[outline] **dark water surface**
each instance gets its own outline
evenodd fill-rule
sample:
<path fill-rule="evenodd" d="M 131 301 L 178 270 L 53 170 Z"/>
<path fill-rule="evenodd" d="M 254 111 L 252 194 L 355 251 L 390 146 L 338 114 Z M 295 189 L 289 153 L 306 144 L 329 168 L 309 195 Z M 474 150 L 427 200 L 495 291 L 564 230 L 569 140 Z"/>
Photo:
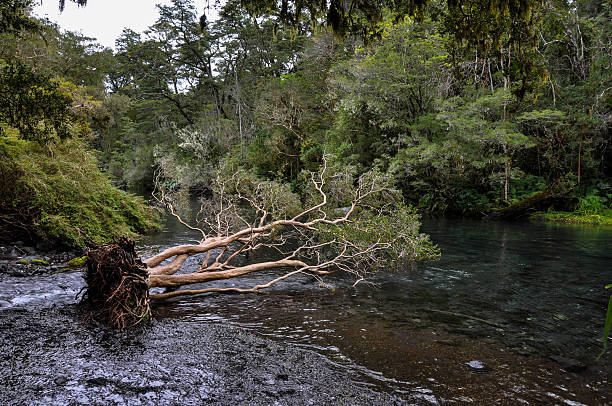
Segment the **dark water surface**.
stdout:
<path fill-rule="evenodd" d="M 302 279 L 291 281 L 266 294 L 238 295 L 214 295 L 179 299 L 156 305 L 157 317 L 186 319 L 203 323 L 224 323 L 245 326 L 263 335 L 315 350 L 352 372 L 357 383 L 399 395 L 406 394 L 427 404 L 465 403 L 486 404 L 612 404 L 609 354 L 597 363 L 595 358 L 601 349 L 601 337 L 607 302 L 604 286 L 612 281 L 612 228 L 525 223 L 517 224 L 486 223 L 467 220 L 425 219 L 423 228 L 441 248 L 442 260 L 414 265 L 398 273 L 378 275 L 373 281 L 377 286 L 359 285 L 356 289 L 346 288 L 351 282 L 337 277 L 329 281 L 333 288 L 318 287 L 314 281 Z M 141 242 L 153 250 L 194 237 L 184 232 L 178 235 L 171 224 L 168 230 Z M 249 277 L 245 282 L 227 281 L 218 284 L 250 286 L 267 280 L 266 275 Z"/>

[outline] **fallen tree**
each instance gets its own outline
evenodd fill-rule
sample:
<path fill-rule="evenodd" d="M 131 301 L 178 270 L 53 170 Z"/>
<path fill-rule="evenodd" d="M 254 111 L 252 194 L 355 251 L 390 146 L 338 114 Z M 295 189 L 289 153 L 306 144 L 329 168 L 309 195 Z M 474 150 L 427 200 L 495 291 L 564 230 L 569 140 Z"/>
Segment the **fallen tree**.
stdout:
<path fill-rule="evenodd" d="M 427 236 L 419 232 L 420 224 L 415 210 L 403 204 L 400 193 L 393 188 L 391 179 L 378 171 L 371 171 L 358 177 L 349 168 L 329 167 L 325 161 L 319 172 L 308 173 L 308 186 L 301 197 L 291 191 L 288 186 L 277 182 L 259 179 L 243 170 L 220 171 L 215 181 L 213 197 L 202 201 L 196 224 L 189 224 L 177 211 L 178 194 L 167 188 L 158 180 L 154 197 L 186 227 L 202 234 L 199 243 L 171 247 L 143 261 L 126 260 L 121 263 L 128 268 L 133 265 L 135 276 L 130 272 L 124 272 L 119 280 L 105 289 L 107 298 L 115 298 L 126 290 L 126 284 L 133 282 L 142 286 L 142 263 L 147 269 L 147 288 L 170 288 L 166 292 L 147 295 L 151 299 L 161 299 L 214 292 L 257 292 L 298 274 L 307 275 L 323 283 L 322 277 L 338 270 L 354 275 L 354 285 L 367 280 L 368 276 L 381 269 L 396 269 L 402 262 L 434 258 L 439 254 Z M 126 326 L 125 315 L 133 315 L 133 324 L 148 314 L 141 300 L 131 295 L 121 305 L 125 310 L 102 322 L 121 328 Z M 207 287 L 206 283 L 271 270 L 278 271 L 265 283 L 241 287 Z M 91 250 L 88 255 L 88 272 L 100 273 L 110 259 Z M 248 261 L 246 256 L 263 249 L 274 252 L 276 256 L 274 260 Z M 182 273 L 186 259 L 198 255 L 200 267 Z M 128 258 L 134 253 L 118 254 L 113 249 L 127 244 L 117 242 L 112 249 L 103 247 L 104 252 Z M 99 291 L 100 287 L 89 284 L 88 289 Z M 104 279 L 97 277 L 97 283 Z"/>
<path fill-rule="evenodd" d="M 576 199 L 571 196 L 572 187 L 566 187 L 562 184 L 558 184 L 544 190 L 507 207 L 494 211 L 484 216 L 484 220 L 491 221 L 511 221 L 524 219 L 533 214 L 539 211 L 545 211 L 552 207 L 558 210 L 563 210 L 576 204 L 575 201 Z"/>

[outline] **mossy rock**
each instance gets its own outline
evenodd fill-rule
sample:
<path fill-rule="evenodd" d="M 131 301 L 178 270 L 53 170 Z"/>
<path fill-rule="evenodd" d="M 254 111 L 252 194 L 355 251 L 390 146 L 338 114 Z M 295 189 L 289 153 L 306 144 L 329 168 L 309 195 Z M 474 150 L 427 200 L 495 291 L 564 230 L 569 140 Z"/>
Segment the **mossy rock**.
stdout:
<path fill-rule="evenodd" d="M 28 263 L 29 262 L 25 259 L 21 259 L 16 262 L 20 264 L 27 265 Z"/>
<path fill-rule="evenodd" d="M 85 256 L 81 256 L 83 257 L 76 257 L 67 262 L 67 266 L 71 267 L 75 267 L 75 268 L 79 267 L 83 267 L 86 265 L 87 257 Z"/>
<path fill-rule="evenodd" d="M 30 264 L 46 266 L 50 265 L 49 264 L 48 262 L 40 259 L 32 259 L 30 262 Z"/>

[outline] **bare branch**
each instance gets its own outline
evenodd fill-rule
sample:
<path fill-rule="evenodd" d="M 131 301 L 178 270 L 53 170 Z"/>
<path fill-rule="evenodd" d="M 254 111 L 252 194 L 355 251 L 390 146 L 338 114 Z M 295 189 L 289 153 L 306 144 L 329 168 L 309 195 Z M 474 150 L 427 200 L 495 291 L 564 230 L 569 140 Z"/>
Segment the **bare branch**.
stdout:
<path fill-rule="evenodd" d="M 369 172 L 360 176 L 355 184 L 348 173 L 328 166 L 328 159 L 324 156 L 321 168 L 317 173 L 309 173 L 312 203 L 289 214 L 280 202 L 291 192 L 272 182 L 259 182 L 243 172 L 224 177 L 218 173 L 216 192 L 212 200 L 204 202 L 199 214 L 203 214 L 202 223 L 216 235 L 208 237 L 204 229 L 193 226 L 187 228 L 201 232 L 203 239 L 199 244 L 190 244 L 171 247 L 144 261 L 149 269 L 149 287 L 178 287 L 238 277 L 261 271 L 294 268 L 264 284 L 256 285 L 250 288 L 216 288 L 186 289 L 151 295 L 154 300 L 212 292 L 256 292 L 297 274 L 308 274 L 324 285 L 322 277 L 338 270 L 355 275 L 355 284 L 367 282 L 366 277 L 377 269 L 390 263 L 383 258 L 390 253 L 399 258 L 435 257 L 436 250 L 424 235 L 418 234 L 417 215 L 401 204 L 401 195 L 391 187 L 389 179 L 379 172 Z M 249 253 L 266 247 L 279 255 L 280 259 L 251 263 L 238 261 Z M 207 254 L 198 270 L 188 273 L 178 272 L 188 258 L 198 254 Z M 160 187 L 156 198 L 165 205 L 181 224 L 187 225 L 173 207 L 174 199 Z M 330 205 L 330 195 L 336 203 L 348 202 L 348 206 L 341 210 Z M 343 189 L 349 199 L 333 195 Z M 278 213 L 285 213 L 285 218 L 278 218 Z"/>

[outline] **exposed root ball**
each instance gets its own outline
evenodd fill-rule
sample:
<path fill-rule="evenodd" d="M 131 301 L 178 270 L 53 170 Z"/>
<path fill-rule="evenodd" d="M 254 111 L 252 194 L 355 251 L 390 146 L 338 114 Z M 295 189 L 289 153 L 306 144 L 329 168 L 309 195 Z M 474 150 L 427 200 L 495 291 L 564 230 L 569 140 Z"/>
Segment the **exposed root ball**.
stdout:
<path fill-rule="evenodd" d="M 81 302 L 86 308 L 87 316 L 90 320 L 105 324 L 110 327 L 120 329 L 133 326 L 150 318 L 151 313 L 149 304 L 148 285 L 147 281 L 148 273 L 146 265 L 139 259 L 134 249 L 134 242 L 126 238 L 121 238 L 112 243 L 87 252 L 87 268 L 85 272 L 86 289 Z"/>

